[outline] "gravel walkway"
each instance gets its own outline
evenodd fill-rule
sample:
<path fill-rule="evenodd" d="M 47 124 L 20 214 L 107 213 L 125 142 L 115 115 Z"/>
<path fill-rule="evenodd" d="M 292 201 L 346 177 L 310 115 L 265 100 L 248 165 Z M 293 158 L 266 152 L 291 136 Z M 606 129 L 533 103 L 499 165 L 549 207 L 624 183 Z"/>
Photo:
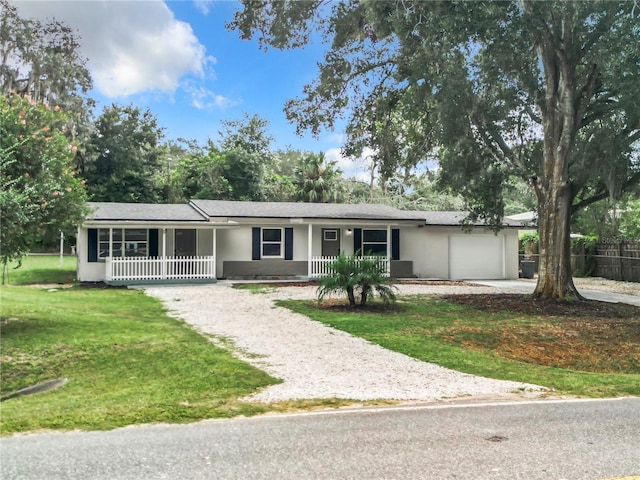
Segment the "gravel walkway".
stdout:
<path fill-rule="evenodd" d="M 234 289 L 227 285 L 217 284 L 204 286 L 164 287 L 151 287 L 146 289 L 147 294 L 158 297 L 171 312 L 204 333 L 231 340 L 237 348 L 234 352 L 237 356 L 274 376 L 283 380 L 282 384 L 269 387 L 246 398 L 253 401 L 270 402 L 298 399 L 338 398 L 360 400 L 388 399 L 429 401 L 466 396 L 511 396 L 516 392 L 529 395 L 545 391 L 538 386 L 489 379 L 461 373 L 393 352 L 274 305 L 274 300 L 287 298 L 312 299 L 315 294 L 315 287 L 285 287 L 266 294 L 254 294 L 247 290 Z M 425 293 L 496 293 L 496 288 L 476 287 L 400 285 L 400 294 Z"/>

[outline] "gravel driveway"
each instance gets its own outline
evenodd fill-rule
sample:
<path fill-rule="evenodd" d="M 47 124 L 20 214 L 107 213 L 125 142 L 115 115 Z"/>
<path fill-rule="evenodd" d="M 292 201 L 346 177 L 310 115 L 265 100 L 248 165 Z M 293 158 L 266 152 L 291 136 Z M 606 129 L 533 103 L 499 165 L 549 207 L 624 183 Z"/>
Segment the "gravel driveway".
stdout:
<path fill-rule="evenodd" d="M 159 298 L 171 312 L 204 333 L 231 340 L 235 346 L 234 355 L 283 380 L 282 384 L 268 387 L 246 399 L 256 401 L 269 402 L 299 399 L 338 398 L 360 400 L 388 399 L 429 401 L 466 396 L 511 396 L 515 393 L 530 395 L 539 393 L 545 390 L 533 385 L 489 379 L 461 373 L 393 352 L 274 305 L 274 300 L 287 298 L 313 299 L 316 287 L 286 287 L 267 294 L 256 294 L 221 284 L 201 286 L 146 287 L 147 294 Z M 400 285 L 400 294 L 421 293 L 462 293 L 465 287 L 410 285 Z M 470 287 L 475 293 L 496 292 L 496 288 Z"/>

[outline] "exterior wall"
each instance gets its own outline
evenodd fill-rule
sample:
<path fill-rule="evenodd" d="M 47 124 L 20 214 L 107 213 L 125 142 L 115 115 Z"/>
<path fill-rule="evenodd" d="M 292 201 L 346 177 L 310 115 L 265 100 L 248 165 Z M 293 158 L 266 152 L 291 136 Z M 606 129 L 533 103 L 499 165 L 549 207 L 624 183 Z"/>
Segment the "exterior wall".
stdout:
<path fill-rule="evenodd" d="M 505 238 L 505 267 L 506 279 L 519 279 L 519 239 L 518 230 L 514 229 L 504 230 Z"/>
<path fill-rule="evenodd" d="M 406 258 L 403 249 L 407 257 L 413 259 L 415 275 L 422 278 L 450 279 L 449 264 L 449 237 L 466 233 L 460 228 L 454 227 L 431 227 L 427 226 L 423 228 L 417 228 L 401 234 L 401 257 Z M 514 229 L 504 229 L 497 234 L 504 237 L 504 270 L 506 279 L 518 279 L 518 232 Z M 494 236 L 493 232 L 478 227 L 469 234 Z"/>
<path fill-rule="evenodd" d="M 413 269 L 413 262 L 406 260 L 392 260 L 390 266 L 390 274 L 392 278 L 409 278 L 414 276 Z"/>
<path fill-rule="evenodd" d="M 105 262 L 88 262 L 88 236 L 87 229 L 81 227 L 78 231 L 76 243 L 77 267 L 77 277 L 79 282 L 99 282 L 104 281 L 105 275 Z"/>
<path fill-rule="evenodd" d="M 197 256 L 213 256 L 213 229 L 198 229 L 196 239 L 196 246 Z"/>
<path fill-rule="evenodd" d="M 224 277 L 224 261 L 252 261 L 252 237 L 251 226 L 234 229 L 222 230 L 217 231 L 217 261 L 216 270 L 219 277 Z"/>
<path fill-rule="evenodd" d="M 268 260 L 245 261 L 223 261 L 223 278 L 260 278 L 294 276 L 307 276 L 308 261 L 293 261 L 278 259 L 266 259 Z"/>
<path fill-rule="evenodd" d="M 257 261 L 252 260 L 252 228 L 259 225 L 247 224 L 235 229 L 217 230 L 217 271 L 219 276 L 223 278 L 230 277 L 271 276 L 295 276 L 307 274 L 308 226 L 285 223 L 277 224 L 260 224 L 261 227 L 274 228 L 293 228 L 293 260 L 284 260 L 280 258 L 268 258 Z M 319 232 L 317 241 L 321 240 Z M 316 241 L 314 228 L 314 242 Z"/>

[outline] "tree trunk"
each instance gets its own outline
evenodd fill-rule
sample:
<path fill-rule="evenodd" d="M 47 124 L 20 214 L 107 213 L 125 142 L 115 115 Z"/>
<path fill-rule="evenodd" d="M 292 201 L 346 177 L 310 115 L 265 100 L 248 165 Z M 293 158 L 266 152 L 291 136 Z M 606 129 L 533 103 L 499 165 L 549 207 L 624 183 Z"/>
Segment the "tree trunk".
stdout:
<path fill-rule="evenodd" d="M 347 286 L 347 288 L 346 290 L 349 303 L 351 306 L 355 306 L 356 305 L 354 289 L 352 286 Z"/>
<path fill-rule="evenodd" d="M 551 184 L 549 188 L 541 190 L 538 206 L 539 247 L 540 258 L 538 274 L 538 280 L 534 295 L 540 297 L 557 299 L 566 298 L 582 299 L 573 282 L 571 264 L 570 220 L 571 216 L 571 203 L 572 199 L 570 186 L 566 183 L 563 185 Z"/>
<path fill-rule="evenodd" d="M 572 35 L 562 19 L 562 27 L 557 32 L 544 26 L 537 47 L 543 68 L 545 88 L 544 98 L 539 105 L 542 120 L 543 136 L 543 153 L 539 176 L 533 176 L 532 182 L 538 201 L 538 219 L 540 258 L 538 282 L 534 294 L 539 297 L 553 299 L 571 298 L 582 299 L 573 282 L 571 263 L 571 249 L 570 232 L 572 205 L 574 195 L 569 172 L 569 157 L 579 125 L 581 117 L 578 113 L 580 102 L 580 96 L 576 94 L 576 66 L 575 59 L 570 59 L 566 52 L 571 50 Z"/>

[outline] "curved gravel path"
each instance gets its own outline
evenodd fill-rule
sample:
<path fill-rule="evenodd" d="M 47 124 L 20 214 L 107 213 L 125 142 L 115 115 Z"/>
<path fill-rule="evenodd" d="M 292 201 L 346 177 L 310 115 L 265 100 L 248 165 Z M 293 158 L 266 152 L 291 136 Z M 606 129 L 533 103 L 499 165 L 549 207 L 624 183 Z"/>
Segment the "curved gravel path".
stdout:
<path fill-rule="evenodd" d="M 204 333 L 231 340 L 237 348 L 234 352 L 237 356 L 276 377 L 282 379 L 284 383 L 269 387 L 246 398 L 253 401 L 269 402 L 300 399 L 338 398 L 360 400 L 392 399 L 429 401 L 465 396 L 511 396 L 516 392 L 540 393 L 546 389 L 532 385 L 489 379 L 461 373 L 428 363 L 388 350 L 275 305 L 273 300 L 286 298 L 307 299 L 315 298 L 315 287 L 286 287 L 267 294 L 254 294 L 247 290 L 239 290 L 223 284 L 201 286 L 146 287 L 147 294 L 159 298 L 171 312 Z M 496 292 L 496 288 L 410 285 L 400 285 L 400 294 L 473 292 L 478 293 Z"/>

